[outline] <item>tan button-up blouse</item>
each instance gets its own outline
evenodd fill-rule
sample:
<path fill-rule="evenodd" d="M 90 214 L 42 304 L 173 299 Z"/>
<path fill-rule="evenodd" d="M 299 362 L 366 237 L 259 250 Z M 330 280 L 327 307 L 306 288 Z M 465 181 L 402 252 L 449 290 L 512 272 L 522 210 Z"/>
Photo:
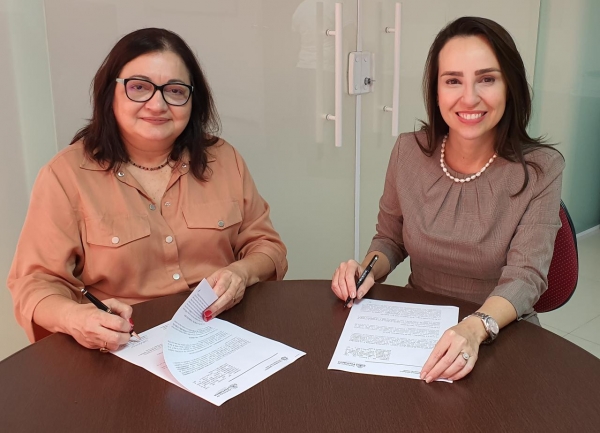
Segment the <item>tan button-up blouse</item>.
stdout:
<path fill-rule="evenodd" d="M 495 295 L 503 297 L 512 303 L 520 319 L 533 313 L 532 307 L 547 287 L 547 274 L 553 253 L 553 247 L 557 232 L 561 225 L 559 214 L 562 174 L 564 163 L 562 156 L 554 149 L 540 148 L 526 155 L 526 160 L 538 163 L 542 173 L 528 166 L 530 178 L 527 188 L 519 196 L 514 196 L 522 186 L 525 174 L 521 165 L 498 157 L 481 176 L 470 182 L 456 183 L 447 177 L 440 166 L 440 146 L 430 158 L 424 155 L 418 146 L 413 132 L 400 135 L 391 154 L 378 216 L 377 232 L 368 251 L 381 251 L 389 260 L 392 270 L 409 255 L 411 264 L 410 286 L 482 304 L 488 296 Z M 419 141 L 425 145 L 427 139 L 424 132 L 419 132 Z M 451 175 L 460 178 L 469 177 L 450 170 Z"/>
<path fill-rule="evenodd" d="M 175 165 L 163 199 L 160 203 L 153 203 L 127 169 L 122 167 L 117 173 L 105 170 L 95 162 L 85 157 L 81 143 L 76 143 L 59 152 L 40 172 L 33 188 L 30 205 L 8 279 L 8 286 L 12 294 L 17 319 L 32 342 L 47 335 L 46 331 L 32 322 L 33 311 L 41 300 L 51 295 L 61 295 L 83 303 L 80 289 L 85 287 L 100 299 L 115 298 L 131 304 L 187 290 L 215 271 L 250 254 L 261 253 L 269 257 L 275 265 L 277 279 L 282 279 L 287 270 L 286 249 L 270 221 L 268 205 L 259 194 L 242 156 L 230 145 L 222 140 L 209 149 L 209 182 L 200 182 L 189 172 L 189 162 L 184 159 Z"/>

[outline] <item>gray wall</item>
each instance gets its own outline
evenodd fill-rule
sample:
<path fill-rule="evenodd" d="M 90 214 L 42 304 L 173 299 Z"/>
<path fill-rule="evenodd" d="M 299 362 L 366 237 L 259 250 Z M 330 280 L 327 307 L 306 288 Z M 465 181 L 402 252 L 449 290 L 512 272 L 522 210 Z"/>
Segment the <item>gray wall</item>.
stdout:
<path fill-rule="evenodd" d="M 600 0 L 541 0 L 536 72 L 534 87 L 534 116 L 530 132 L 535 135 L 547 134 L 549 141 L 559 144 L 558 149 L 565 155 L 566 165 L 563 181 L 563 199 L 573 219 L 577 232 L 582 232 L 600 224 L 600 28 Z"/>

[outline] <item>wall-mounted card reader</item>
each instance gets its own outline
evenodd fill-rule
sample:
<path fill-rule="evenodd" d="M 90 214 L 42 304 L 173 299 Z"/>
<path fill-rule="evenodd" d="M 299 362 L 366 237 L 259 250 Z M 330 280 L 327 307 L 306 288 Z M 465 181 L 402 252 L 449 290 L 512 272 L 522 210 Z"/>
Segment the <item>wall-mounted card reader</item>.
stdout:
<path fill-rule="evenodd" d="M 349 94 L 354 95 L 368 93 L 373 91 L 374 81 L 373 65 L 374 63 L 374 54 L 369 52 L 352 52 L 349 54 L 348 73 L 348 78 Z"/>

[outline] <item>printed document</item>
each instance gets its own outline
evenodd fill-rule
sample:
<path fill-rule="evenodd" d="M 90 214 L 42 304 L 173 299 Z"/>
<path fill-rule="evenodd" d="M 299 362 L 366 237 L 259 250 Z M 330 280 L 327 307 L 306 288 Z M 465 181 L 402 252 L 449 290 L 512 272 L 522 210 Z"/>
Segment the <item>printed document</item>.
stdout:
<path fill-rule="evenodd" d="M 262 337 L 223 320 L 215 319 L 205 322 L 201 319 L 203 311 L 218 298 L 206 280 L 203 280 L 178 310 L 172 320 L 140 334 L 141 341 L 131 341 L 113 353 L 121 358 L 146 369 L 158 376 L 218 406 L 255 385 L 306 354 L 281 343 Z"/>
<path fill-rule="evenodd" d="M 410 378 L 418 379 L 422 368 L 438 340 L 447 329 L 457 324 L 459 308 L 454 306 L 425 305 L 364 299 L 357 302 L 351 309 L 332 359 L 328 368 L 357 373 Z"/>

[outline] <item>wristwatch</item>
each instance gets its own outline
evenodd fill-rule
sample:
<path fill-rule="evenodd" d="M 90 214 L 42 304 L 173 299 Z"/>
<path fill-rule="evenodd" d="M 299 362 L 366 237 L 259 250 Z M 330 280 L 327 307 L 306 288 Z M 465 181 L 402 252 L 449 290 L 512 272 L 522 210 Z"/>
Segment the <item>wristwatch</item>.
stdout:
<path fill-rule="evenodd" d="M 474 313 L 466 317 L 462 320 L 472 316 L 477 317 L 481 319 L 488 335 L 488 338 L 481 343 L 483 344 L 489 344 L 495 340 L 498 335 L 499 331 L 499 327 L 495 319 L 488 315 L 480 312 L 474 312 Z"/>

